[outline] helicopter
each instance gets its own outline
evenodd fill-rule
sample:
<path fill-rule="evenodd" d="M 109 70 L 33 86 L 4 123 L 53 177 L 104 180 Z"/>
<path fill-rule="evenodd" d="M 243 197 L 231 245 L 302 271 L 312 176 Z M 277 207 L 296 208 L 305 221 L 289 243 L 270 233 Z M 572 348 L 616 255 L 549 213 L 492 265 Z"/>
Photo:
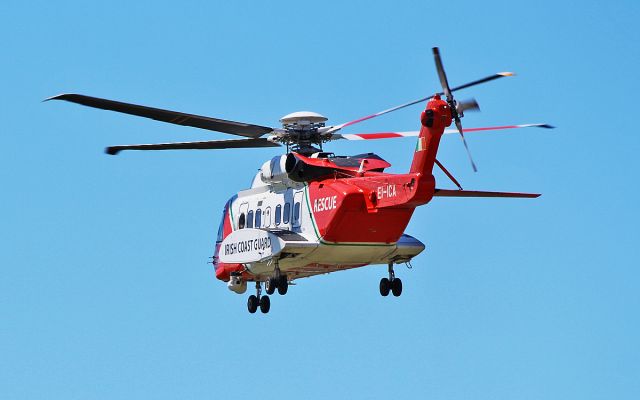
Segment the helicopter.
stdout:
<path fill-rule="evenodd" d="M 497 192 L 466 190 L 436 157 L 443 134 L 459 134 L 473 170 L 477 172 L 464 133 L 534 127 L 552 129 L 549 124 L 525 124 L 462 129 L 461 121 L 465 112 L 480 110 L 475 99 L 457 102 L 452 93 L 457 91 L 515 74 L 508 72 L 500 72 L 453 88 L 449 86 L 438 47 L 432 50 L 442 91 L 429 96 L 398 105 L 364 117 L 337 125 L 327 125 L 328 117 L 309 111 L 294 112 L 281 118 L 282 128 L 276 128 L 167 110 L 76 94 L 61 94 L 45 100 L 62 100 L 96 108 L 124 113 L 169 123 L 225 133 L 244 137 L 240 139 L 109 146 L 104 151 L 111 156 L 125 150 L 228 149 L 273 147 L 286 148 L 286 153 L 264 162 L 254 177 L 250 188 L 236 193 L 225 203 L 211 259 L 217 279 L 226 282 L 229 290 L 243 295 L 252 281 L 256 292 L 248 297 L 247 308 L 250 313 L 269 313 L 271 306 L 270 294 L 285 295 L 295 280 L 370 265 L 387 265 L 389 273 L 378 282 L 381 296 L 402 295 L 402 280 L 395 275 L 394 265 L 409 263 L 426 248 L 421 241 L 404 232 L 416 208 L 427 204 L 435 197 L 537 198 L 540 193 Z M 407 173 L 395 174 L 384 172 L 392 165 L 374 153 L 341 156 L 324 150 L 323 145 L 336 140 L 373 140 L 406 137 L 418 137 L 410 169 Z M 423 102 L 427 104 L 420 115 L 420 130 L 407 132 L 339 133 L 343 128 Z M 433 172 L 436 165 L 457 188 L 453 189 L 437 188 Z"/>

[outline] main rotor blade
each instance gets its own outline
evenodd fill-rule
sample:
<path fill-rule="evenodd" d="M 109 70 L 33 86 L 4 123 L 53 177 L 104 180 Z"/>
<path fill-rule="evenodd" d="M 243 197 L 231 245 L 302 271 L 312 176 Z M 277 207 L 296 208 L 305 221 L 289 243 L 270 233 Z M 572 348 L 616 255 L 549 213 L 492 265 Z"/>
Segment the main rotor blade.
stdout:
<path fill-rule="evenodd" d="M 435 95 L 430 95 L 425 97 L 395 106 L 379 112 L 331 127 L 327 127 L 326 133 L 333 133 L 338 131 L 343 128 L 395 111 L 420 103 L 424 102 L 432 98 Z M 497 73 L 484 78 L 455 87 L 451 89 L 451 92 L 463 89 L 486 82 L 505 77 L 513 76 L 515 74 L 508 72 L 500 72 L 502 73 Z M 443 95 L 443 92 L 438 92 L 437 95 Z"/>
<path fill-rule="evenodd" d="M 152 119 L 168 123 L 199 128 L 214 131 L 232 134 L 247 137 L 256 138 L 273 131 L 273 129 L 269 127 L 202 116 L 155 108 L 88 96 L 77 94 L 61 94 L 47 99 L 44 101 L 55 100 L 63 100 L 91 107 L 118 112 Z"/>
<path fill-rule="evenodd" d="M 178 142 L 170 143 L 148 144 L 120 145 L 107 147 L 105 150 L 106 154 L 114 155 L 124 150 L 194 150 L 239 148 L 281 147 L 280 145 L 272 142 L 265 138 L 258 138 L 256 139 L 219 140 L 192 142 Z"/>
<path fill-rule="evenodd" d="M 387 132 L 367 133 L 345 134 L 334 134 L 331 139 L 362 140 L 371 140 L 410 137 L 415 137 L 419 136 L 420 131 L 403 131 L 399 132 Z M 519 125 L 496 126 L 490 127 L 468 128 L 463 128 L 463 133 L 500 130 L 514 129 L 521 128 L 536 127 L 540 128 L 553 129 L 554 127 L 548 124 L 521 124 Z M 445 129 L 444 134 L 459 134 L 457 128 L 448 128 L 450 129 Z"/>
<path fill-rule="evenodd" d="M 541 194 L 525 193 L 500 192 L 482 191 L 458 190 L 440 189 L 436 188 L 435 191 L 434 196 L 445 197 L 487 197 L 518 198 L 536 198 L 542 195 Z"/>
<path fill-rule="evenodd" d="M 444 68 L 443 66 L 438 47 L 431 48 L 432 49 L 437 72 L 439 77 L 440 82 L 443 89 L 443 92 L 446 97 L 448 102 L 451 102 L 453 99 Z"/>

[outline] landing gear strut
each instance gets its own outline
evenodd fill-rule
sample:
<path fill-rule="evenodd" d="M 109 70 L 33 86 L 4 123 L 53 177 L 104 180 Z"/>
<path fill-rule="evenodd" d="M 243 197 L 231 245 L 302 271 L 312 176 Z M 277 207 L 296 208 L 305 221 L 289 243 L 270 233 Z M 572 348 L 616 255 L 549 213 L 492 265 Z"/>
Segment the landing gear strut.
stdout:
<path fill-rule="evenodd" d="M 393 295 L 397 297 L 401 295 L 402 291 L 402 282 L 400 278 L 395 278 L 395 273 L 393 267 L 393 262 L 390 262 L 388 265 L 389 278 L 382 278 L 379 285 L 380 294 L 383 296 L 388 296 L 389 292 L 391 291 Z"/>
<path fill-rule="evenodd" d="M 250 313 L 255 313 L 259 307 L 262 313 L 268 313 L 270 309 L 270 301 L 269 296 L 266 295 L 262 296 L 261 293 L 262 289 L 261 286 L 261 282 L 256 281 L 256 295 L 250 295 L 247 302 L 247 308 Z"/>

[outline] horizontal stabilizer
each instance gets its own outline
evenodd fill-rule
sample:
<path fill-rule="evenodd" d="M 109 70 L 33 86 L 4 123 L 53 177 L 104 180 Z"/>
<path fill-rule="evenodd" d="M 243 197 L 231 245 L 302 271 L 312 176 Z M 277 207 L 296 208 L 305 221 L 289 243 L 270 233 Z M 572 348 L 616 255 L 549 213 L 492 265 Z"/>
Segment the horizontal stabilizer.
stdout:
<path fill-rule="evenodd" d="M 500 192 L 482 191 L 458 190 L 440 189 L 435 189 L 434 196 L 445 197 L 476 197 L 493 198 L 497 197 L 508 198 L 536 198 L 542 195 L 541 194 L 527 193 Z"/>

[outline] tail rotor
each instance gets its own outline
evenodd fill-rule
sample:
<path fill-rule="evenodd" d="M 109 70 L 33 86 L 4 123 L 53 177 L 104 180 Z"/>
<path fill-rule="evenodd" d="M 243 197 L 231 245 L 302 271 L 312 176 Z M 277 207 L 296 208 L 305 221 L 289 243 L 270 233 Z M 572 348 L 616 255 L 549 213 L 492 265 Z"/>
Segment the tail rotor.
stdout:
<path fill-rule="evenodd" d="M 474 172 L 477 172 L 477 168 L 474 162 L 463 132 L 461 121 L 465 110 L 479 110 L 478 103 L 473 99 L 458 103 L 454 98 L 448 82 L 438 47 L 433 47 L 433 52 L 436 68 L 443 91 L 451 111 L 452 118 L 461 137 Z"/>

